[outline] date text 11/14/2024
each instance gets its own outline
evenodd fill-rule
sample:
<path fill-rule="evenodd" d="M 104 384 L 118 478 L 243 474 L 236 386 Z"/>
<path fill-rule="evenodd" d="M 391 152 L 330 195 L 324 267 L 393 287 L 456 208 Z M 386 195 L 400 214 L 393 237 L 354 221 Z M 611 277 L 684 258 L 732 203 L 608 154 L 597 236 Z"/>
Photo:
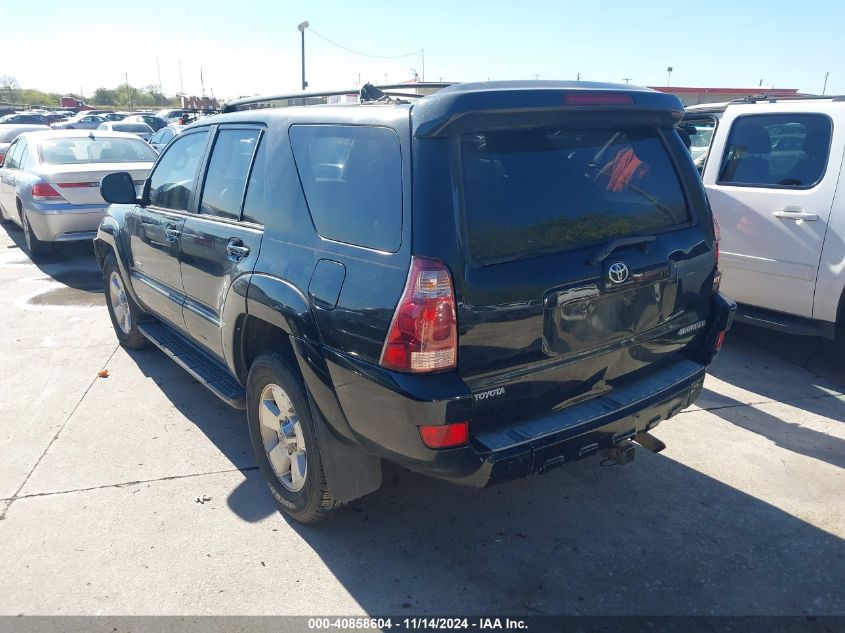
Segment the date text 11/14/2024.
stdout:
<path fill-rule="evenodd" d="M 374 617 L 345 617 L 341 618 L 308 618 L 308 631 L 341 630 L 388 630 L 392 629 L 423 630 L 527 630 L 528 626 L 525 621 L 517 618 L 482 617 L 466 618 L 414 617 L 396 618 L 386 617 L 382 618 Z"/>

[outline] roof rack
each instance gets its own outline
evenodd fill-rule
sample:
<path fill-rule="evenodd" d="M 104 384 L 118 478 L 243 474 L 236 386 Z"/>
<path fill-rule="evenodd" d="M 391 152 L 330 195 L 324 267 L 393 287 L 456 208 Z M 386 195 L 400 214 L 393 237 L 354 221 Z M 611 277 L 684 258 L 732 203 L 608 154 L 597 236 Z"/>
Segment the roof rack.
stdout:
<path fill-rule="evenodd" d="M 328 97 L 351 95 L 360 96 L 363 90 L 367 87 L 378 89 L 388 97 L 409 98 L 420 98 L 452 85 L 452 82 L 418 82 L 412 83 L 377 85 L 367 84 L 363 86 L 344 90 L 304 92 L 249 97 L 232 100 L 224 106 L 223 113 L 233 112 L 242 110 L 324 104 L 328 102 Z M 362 102 L 377 102 L 376 99 L 363 99 Z M 422 90 L 422 93 L 404 92 L 410 90 Z"/>
<path fill-rule="evenodd" d="M 788 101 L 811 100 L 830 100 L 836 102 L 840 102 L 845 101 L 845 95 L 823 95 L 803 94 L 781 95 L 770 95 L 767 93 L 762 93 L 758 95 L 751 95 L 729 101 L 728 103 L 750 103 Z"/>

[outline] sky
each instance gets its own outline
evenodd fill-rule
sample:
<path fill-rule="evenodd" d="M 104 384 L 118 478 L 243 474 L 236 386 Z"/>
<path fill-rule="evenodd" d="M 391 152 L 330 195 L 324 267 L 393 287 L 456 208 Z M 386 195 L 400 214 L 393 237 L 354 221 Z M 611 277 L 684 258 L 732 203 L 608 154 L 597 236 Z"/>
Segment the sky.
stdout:
<path fill-rule="evenodd" d="M 506 79 L 576 79 L 621 82 L 627 78 L 631 84 L 726 87 L 772 86 L 820 93 L 828 71 L 827 94 L 845 94 L 845 3 L 831 0 L 740 0 L 694 3 L 678 1 L 554 0 L 419 0 L 415 2 L 358 0 L 344 2 L 277 0 L 145 0 L 141 3 L 76 3 L 65 0 L 39 0 L 36 20 L 31 5 L 21 0 L 0 0 L 0 14 L 5 25 L 0 67 L 0 75 L 15 76 L 22 87 L 90 96 L 98 87 L 115 87 L 127 78 L 134 87 L 160 83 L 165 93 L 202 94 L 201 69 L 206 94 L 225 99 L 246 95 L 294 92 L 300 89 L 300 22 L 308 20 L 311 28 L 305 31 L 306 75 L 310 89 L 343 89 L 361 82 L 399 82 L 412 78 L 414 70 L 428 81 L 468 81 Z M 366 55 L 359 55 L 330 44 L 319 36 Z M 409 54 L 397 59 L 378 58 Z"/>

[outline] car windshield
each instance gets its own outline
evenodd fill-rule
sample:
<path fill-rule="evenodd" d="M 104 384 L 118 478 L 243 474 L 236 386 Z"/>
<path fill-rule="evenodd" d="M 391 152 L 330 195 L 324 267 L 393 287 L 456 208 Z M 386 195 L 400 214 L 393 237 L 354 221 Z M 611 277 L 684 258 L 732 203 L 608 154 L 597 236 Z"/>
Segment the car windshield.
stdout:
<path fill-rule="evenodd" d="M 685 121 L 685 129 L 689 132 L 691 142 L 690 151 L 693 159 L 697 158 L 708 151 L 709 149 L 715 128 L 715 119 L 706 119 Z"/>
<path fill-rule="evenodd" d="M 465 217 L 471 255 L 478 261 L 493 262 L 571 248 L 620 237 L 660 231 L 688 222 L 690 216 L 677 175 L 658 132 L 653 127 L 627 127 L 513 130 L 466 134 L 461 139 Z"/>
<path fill-rule="evenodd" d="M 40 144 L 40 153 L 43 164 L 79 164 L 103 162 L 117 163 L 122 162 L 153 162 L 157 157 L 156 153 L 142 139 L 128 138 L 100 137 L 87 136 L 76 138 L 61 138 L 42 140 Z"/>

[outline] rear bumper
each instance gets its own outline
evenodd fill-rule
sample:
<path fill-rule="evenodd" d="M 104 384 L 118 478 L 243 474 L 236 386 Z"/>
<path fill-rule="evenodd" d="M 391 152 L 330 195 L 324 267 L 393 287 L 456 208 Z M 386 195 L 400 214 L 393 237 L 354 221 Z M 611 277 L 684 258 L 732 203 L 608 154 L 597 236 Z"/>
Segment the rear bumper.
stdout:
<path fill-rule="evenodd" d="M 692 361 L 681 361 L 652 374 L 648 378 L 617 389 L 610 393 L 532 420 L 478 435 L 472 449 L 482 457 L 484 465 L 475 484 L 482 485 L 501 482 L 535 473 L 542 473 L 553 467 L 578 460 L 610 448 L 622 440 L 633 438 L 639 432 L 650 430 L 662 421 L 675 415 L 693 403 L 702 390 L 706 367 Z"/>
<path fill-rule="evenodd" d="M 37 238 L 43 241 L 72 241 L 93 239 L 96 235 L 97 229 L 108 208 L 108 204 L 96 205 L 48 204 L 31 203 L 26 209 L 28 219 Z"/>
<path fill-rule="evenodd" d="M 481 487 L 523 477 L 592 455 L 642 431 L 650 429 L 692 404 L 701 391 L 707 366 L 690 360 L 682 360 L 652 373 L 648 377 L 617 388 L 610 393 L 537 417 L 475 435 L 468 446 L 454 449 L 430 450 L 422 444 L 416 425 L 460 421 L 464 397 L 456 392 L 452 398 L 430 401 L 431 392 L 407 391 L 414 386 L 406 383 L 397 391 L 398 386 L 370 380 L 340 367 L 330 360 L 329 365 L 346 418 L 359 443 L 374 454 L 418 472 L 475 487 Z M 448 387 L 448 377 L 444 382 L 440 387 Z"/>

